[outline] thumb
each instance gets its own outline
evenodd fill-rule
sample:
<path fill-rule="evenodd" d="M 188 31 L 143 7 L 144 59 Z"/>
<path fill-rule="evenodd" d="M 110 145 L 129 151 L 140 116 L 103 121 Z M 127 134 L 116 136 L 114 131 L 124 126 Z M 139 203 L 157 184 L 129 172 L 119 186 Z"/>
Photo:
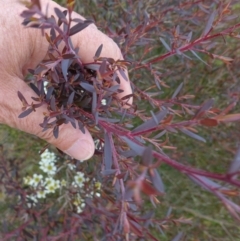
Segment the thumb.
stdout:
<path fill-rule="evenodd" d="M 94 143 L 92 138 L 87 129 L 83 135 L 81 130 L 73 128 L 71 124 L 65 124 L 60 126 L 59 130 L 59 134 L 58 138 L 55 138 L 52 133 L 52 129 L 47 129 L 49 130 L 43 132 L 39 124 L 43 121 L 43 112 L 47 113 L 48 111 L 46 107 L 42 106 L 36 109 L 36 111 L 23 118 L 17 118 L 22 111 L 22 102 L 18 99 L 17 92 L 20 91 L 23 95 L 29 104 L 34 102 L 31 97 L 36 97 L 36 95 L 28 85 L 21 79 L 15 76 L 7 76 L 2 82 L 0 79 L 0 102 L 1 106 L 0 111 L 0 123 L 6 124 L 12 127 L 37 136 L 43 139 L 52 144 L 64 152 L 76 159 L 81 160 L 85 160 L 90 158 L 94 153 Z"/>

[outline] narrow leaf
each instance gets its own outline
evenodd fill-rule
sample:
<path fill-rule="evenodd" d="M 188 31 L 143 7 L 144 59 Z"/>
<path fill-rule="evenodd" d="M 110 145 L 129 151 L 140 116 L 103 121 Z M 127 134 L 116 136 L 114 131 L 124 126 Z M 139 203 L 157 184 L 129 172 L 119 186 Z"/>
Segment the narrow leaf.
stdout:
<path fill-rule="evenodd" d="M 152 164 L 153 159 L 152 148 L 153 147 L 149 146 L 147 147 L 146 147 L 143 153 L 142 158 L 142 162 L 144 166 L 148 166 Z"/>
<path fill-rule="evenodd" d="M 20 91 L 18 91 L 17 94 L 20 100 L 23 104 L 23 106 L 27 106 L 28 104 L 28 103 Z"/>
<path fill-rule="evenodd" d="M 200 124 L 210 127 L 219 125 L 218 124 L 218 121 L 216 119 L 206 118 L 201 120 L 200 119 Z"/>
<path fill-rule="evenodd" d="M 56 107 L 55 98 L 53 95 L 50 102 L 50 106 L 52 111 L 56 111 Z"/>
<path fill-rule="evenodd" d="M 207 36 L 211 30 L 215 17 L 217 13 L 215 10 L 214 13 L 213 11 L 209 18 L 206 26 L 203 32 L 202 36 Z"/>
<path fill-rule="evenodd" d="M 170 52 L 171 52 L 171 48 L 170 47 L 163 38 L 160 37 L 160 40 L 166 49 Z"/>
<path fill-rule="evenodd" d="M 97 96 L 96 92 L 93 92 L 92 97 L 92 114 L 95 114 L 97 105 Z"/>
<path fill-rule="evenodd" d="M 206 177 L 194 174 L 190 175 L 188 175 L 190 179 L 196 183 L 196 184 L 200 186 L 204 189 L 210 192 L 212 192 L 212 190 L 221 191 L 228 191 L 230 190 Z"/>
<path fill-rule="evenodd" d="M 70 60 L 68 59 L 63 59 L 61 62 L 61 66 L 63 75 L 65 80 L 68 81 L 67 74 L 68 76 L 68 69 L 70 62 Z"/>
<path fill-rule="evenodd" d="M 59 19 L 66 19 L 66 17 L 64 13 L 59 9 L 58 8 L 54 8 L 54 10 Z"/>
<path fill-rule="evenodd" d="M 101 44 L 98 48 L 95 54 L 95 58 L 101 57 L 100 56 L 103 46 L 103 44 Z"/>
<path fill-rule="evenodd" d="M 159 192 L 163 193 L 165 192 L 164 189 L 164 185 L 159 173 L 156 169 L 152 169 L 154 170 L 149 170 L 150 174 L 150 180 L 152 181 L 153 185 Z"/>
<path fill-rule="evenodd" d="M 144 179 L 141 183 L 141 191 L 145 193 L 145 194 L 150 196 L 151 195 L 159 195 L 162 193 L 157 190 L 145 180 Z"/>
<path fill-rule="evenodd" d="M 192 31 L 190 32 L 189 33 L 186 40 L 188 41 L 186 42 L 190 42 L 192 38 Z"/>
<path fill-rule="evenodd" d="M 32 113 L 33 109 L 31 108 L 30 108 L 26 110 L 21 113 L 18 117 L 19 118 L 23 118 L 27 116 L 31 113 Z"/>
<path fill-rule="evenodd" d="M 198 55 L 197 54 L 195 51 L 191 50 L 190 50 L 195 57 L 196 57 L 202 62 L 208 66 L 209 66 L 208 63 L 207 63 Z"/>
<path fill-rule="evenodd" d="M 102 75 L 106 72 L 107 64 L 106 60 L 104 59 L 101 64 L 99 70 L 100 74 L 102 74 Z"/>
<path fill-rule="evenodd" d="M 132 150 L 135 151 L 136 154 L 142 156 L 143 153 L 145 149 L 146 148 L 134 142 L 128 138 L 124 136 L 121 136 L 121 139 L 125 141 Z"/>
<path fill-rule="evenodd" d="M 72 92 L 68 98 L 67 105 L 70 106 L 73 102 L 74 97 L 75 93 L 76 92 Z"/>
<path fill-rule="evenodd" d="M 186 129 L 182 129 L 184 128 L 180 129 L 181 132 L 189 136 L 190 137 L 203 142 L 205 143 L 206 141 L 204 138 Z"/>
<path fill-rule="evenodd" d="M 70 53 L 66 54 L 63 54 L 62 57 L 64 59 L 70 59 L 75 57 L 75 54 L 71 54 Z"/>
<path fill-rule="evenodd" d="M 49 101 L 52 95 L 54 88 L 52 86 L 47 89 L 46 100 Z"/>
<path fill-rule="evenodd" d="M 30 83 L 30 86 L 35 93 L 39 96 L 40 96 L 40 92 L 38 88 L 32 83 Z"/>
<path fill-rule="evenodd" d="M 69 32 L 69 36 L 71 36 L 81 31 L 86 28 L 86 27 L 92 23 L 94 22 L 87 20 L 86 20 L 82 23 L 78 23 L 71 28 Z"/>
<path fill-rule="evenodd" d="M 89 64 L 85 65 L 85 67 L 91 70 L 93 70 L 98 71 L 100 67 L 100 64 Z"/>
<path fill-rule="evenodd" d="M 119 71 L 120 75 L 124 78 L 124 80 L 128 81 L 128 77 L 127 76 L 124 69 L 120 68 L 119 67 Z"/>
<path fill-rule="evenodd" d="M 113 175 L 114 173 L 114 176 L 117 171 L 116 169 L 111 169 L 109 170 L 105 170 L 101 171 L 101 174 L 105 176 L 109 175 Z"/>
<path fill-rule="evenodd" d="M 164 119 L 168 112 L 166 109 L 164 110 L 163 110 L 155 114 L 155 116 L 157 119 L 158 123 L 155 122 L 154 118 L 152 118 L 149 120 L 145 122 L 139 126 L 135 128 L 132 132 L 133 133 L 141 132 L 142 131 L 146 131 L 153 128 L 157 127 L 161 120 Z"/>
<path fill-rule="evenodd" d="M 231 114 L 223 116 L 219 116 L 215 117 L 218 121 L 225 122 L 229 122 L 240 121 L 240 113 L 236 113 L 238 114 Z"/>
<path fill-rule="evenodd" d="M 59 134 L 59 126 L 55 126 L 53 130 L 53 134 L 56 139 L 58 138 Z"/>
<path fill-rule="evenodd" d="M 111 145 L 110 138 L 108 133 L 105 133 L 104 138 L 104 153 L 103 157 L 106 171 L 107 170 L 110 170 L 112 166 L 112 150 Z"/>
<path fill-rule="evenodd" d="M 86 90 L 92 93 L 95 92 L 96 92 L 94 87 L 91 85 L 87 83 L 83 82 L 81 82 L 80 85 L 82 87 Z"/>
<path fill-rule="evenodd" d="M 202 104 L 202 105 L 196 113 L 194 117 L 192 118 L 195 119 L 201 117 L 205 112 L 206 111 L 207 111 L 212 107 L 214 103 L 214 99 L 210 99 L 208 100 Z"/>
<path fill-rule="evenodd" d="M 178 235 L 174 237 L 171 241 L 180 241 L 181 240 L 183 236 L 183 232 L 181 232 L 177 234 Z"/>
<path fill-rule="evenodd" d="M 183 81 L 177 88 L 171 98 L 173 99 L 178 95 L 181 90 L 183 86 Z"/>
<path fill-rule="evenodd" d="M 235 157 L 232 162 L 229 168 L 228 172 L 229 174 L 239 171 L 240 167 L 240 147 L 239 147 L 236 153 Z"/>

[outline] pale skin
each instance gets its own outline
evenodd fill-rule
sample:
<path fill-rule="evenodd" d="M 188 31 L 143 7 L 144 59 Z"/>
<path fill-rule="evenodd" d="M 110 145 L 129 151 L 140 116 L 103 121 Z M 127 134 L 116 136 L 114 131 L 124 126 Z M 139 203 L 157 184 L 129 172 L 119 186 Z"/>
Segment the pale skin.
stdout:
<path fill-rule="evenodd" d="M 23 80 L 28 68 L 34 69 L 45 57 L 48 49 L 48 44 L 38 29 L 26 28 L 21 25 L 22 21 L 20 14 L 25 8 L 18 0 L 1 0 L 0 7 L 0 100 L 0 123 L 5 124 L 9 126 L 37 136 L 45 140 L 76 159 L 83 160 L 89 159 L 94 154 L 94 143 L 90 134 L 86 129 L 85 135 L 81 131 L 75 129 L 69 124 L 61 126 L 59 136 L 57 139 L 53 137 L 51 130 L 42 133 L 42 129 L 39 125 L 42 121 L 44 112 L 48 112 L 45 106 L 37 109 L 37 111 L 22 119 L 17 118 L 21 112 L 22 104 L 17 96 L 17 90 L 22 93 L 29 103 L 34 101 L 30 98 L 37 95 L 27 85 Z M 120 50 L 114 41 L 98 30 L 96 26 L 91 24 L 81 32 L 72 37 L 72 41 L 75 46 L 80 48 L 79 54 L 83 62 L 86 63 L 93 61 L 93 57 L 98 47 L 103 43 L 103 48 L 101 56 L 106 57 L 110 57 L 116 60 L 123 58 Z M 49 3 L 49 15 L 55 15 L 53 8 L 56 7 L 65 10 L 54 2 L 50 0 L 41 0 L 43 10 Z M 120 76 L 121 87 L 124 91 L 123 96 L 131 93 L 131 88 L 129 83 Z M 83 18 L 83 17 L 74 12 L 74 17 Z"/>

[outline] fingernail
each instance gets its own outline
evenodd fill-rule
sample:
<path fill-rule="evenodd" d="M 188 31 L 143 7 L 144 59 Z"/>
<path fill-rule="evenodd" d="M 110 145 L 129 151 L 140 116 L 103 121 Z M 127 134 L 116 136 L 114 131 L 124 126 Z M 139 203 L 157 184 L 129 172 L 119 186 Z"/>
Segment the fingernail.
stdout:
<path fill-rule="evenodd" d="M 93 156 L 94 152 L 94 143 L 90 143 L 89 141 L 82 139 L 78 139 L 70 148 L 64 151 L 65 153 L 74 158 L 78 160 L 86 160 Z"/>

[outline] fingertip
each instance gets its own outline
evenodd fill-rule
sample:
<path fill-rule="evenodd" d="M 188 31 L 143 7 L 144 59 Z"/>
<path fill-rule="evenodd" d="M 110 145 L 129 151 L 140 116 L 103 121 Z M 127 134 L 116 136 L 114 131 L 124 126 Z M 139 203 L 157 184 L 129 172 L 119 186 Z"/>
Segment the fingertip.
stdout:
<path fill-rule="evenodd" d="M 78 138 L 67 150 L 63 151 L 70 156 L 78 160 L 80 160 L 82 161 L 90 159 L 93 156 L 94 152 L 94 144 L 92 139 L 86 139 Z"/>

